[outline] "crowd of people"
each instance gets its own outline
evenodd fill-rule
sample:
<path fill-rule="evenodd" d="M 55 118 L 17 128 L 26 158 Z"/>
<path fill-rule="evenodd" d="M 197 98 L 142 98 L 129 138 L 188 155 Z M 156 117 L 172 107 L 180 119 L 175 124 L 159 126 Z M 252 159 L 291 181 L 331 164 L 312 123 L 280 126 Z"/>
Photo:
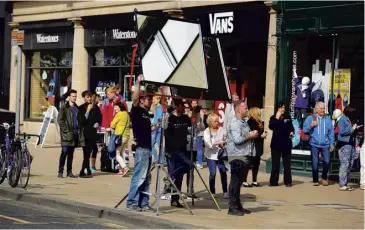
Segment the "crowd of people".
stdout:
<path fill-rule="evenodd" d="M 173 99 L 173 105 L 169 105 L 166 125 L 162 126 L 165 107 L 161 101 L 161 96 L 140 95 L 140 82 L 144 80 L 141 74 L 137 80 L 132 99 L 132 106 L 129 114 L 126 104 L 119 95 L 118 88 L 107 88 L 107 101 L 102 104 L 97 94 L 87 91 L 82 93 L 84 104 L 76 106 L 77 92 L 73 90 L 68 91 L 68 98 L 60 110 L 58 120 L 60 126 L 62 150 L 60 156 L 58 177 L 63 178 L 64 166 L 67 158 L 67 177 L 74 178 L 72 171 L 73 152 L 78 145 L 83 148 L 84 158 L 79 176 L 85 178 L 92 177 L 92 172 L 96 170 L 95 165 L 96 160 L 98 131 L 101 127 L 108 131 L 113 130 L 116 156 L 120 176 L 126 175 L 129 170 L 121 155 L 130 141 L 132 125 L 134 156 L 134 168 L 127 200 L 127 209 L 133 211 L 155 211 L 149 204 L 149 194 L 151 179 L 150 169 L 155 162 L 167 166 L 169 174 L 177 188 L 181 191 L 184 175 L 189 175 L 195 164 L 201 169 L 205 160 L 209 170 L 209 190 L 216 197 L 215 178 L 219 170 L 223 194 L 222 197 L 230 200 L 228 214 L 240 216 L 251 212 L 243 208 L 240 198 L 240 187 L 261 187 L 258 178 L 260 163 L 264 150 L 264 140 L 267 136 L 260 109 L 255 107 L 249 109 L 245 101 L 240 99 L 237 94 L 232 94 L 232 102 L 226 106 L 223 128 L 219 126 L 219 117 L 214 112 L 208 113 L 200 108 L 198 101 L 189 102 L 181 99 Z M 325 114 L 325 104 L 319 101 L 315 107 L 315 112 L 305 119 L 303 130 L 310 138 L 313 181 L 313 186 L 328 185 L 328 173 L 331 153 L 337 147 L 340 161 L 339 181 L 341 191 L 352 191 L 348 184 L 355 153 L 354 135 L 361 127 L 353 119 L 355 110 L 348 104 L 344 111 L 338 110 L 334 112 L 335 125 L 333 125 L 331 117 Z M 284 186 L 292 187 L 291 162 L 292 140 L 295 132 L 292 121 L 286 112 L 285 103 L 279 103 L 275 114 L 271 116 L 268 126 L 272 133 L 271 146 L 272 168 L 269 186 L 279 186 L 280 162 L 282 158 L 284 172 Z M 361 146 L 361 188 L 364 189 L 364 144 Z M 196 198 L 192 184 L 193 177 L 187 176 L 187 196 Z M 179 195 L 174 195 L 170 198 L 171 206 L 179 208 L 185 207 L 179 202 Z M 318 165 L 320 158 L 323 163 L 321 181 L 318 177 Z M 252 172 L 252 183 L 248 183 L 248 176 L 250 168 Z M 231 174 L 230 181 L 228 185 L 227 172 Z"/>

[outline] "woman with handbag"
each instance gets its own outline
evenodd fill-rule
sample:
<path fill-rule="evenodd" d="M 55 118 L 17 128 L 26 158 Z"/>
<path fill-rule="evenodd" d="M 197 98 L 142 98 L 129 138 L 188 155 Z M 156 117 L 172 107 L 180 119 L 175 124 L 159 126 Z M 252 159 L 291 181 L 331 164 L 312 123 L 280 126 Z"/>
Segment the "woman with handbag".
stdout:
<path fill-rule="evenodd" d="M 257 130 L 258 132 L 258 136 L 254 139 L 253 139 L 256 151 L 256 155 L 252 159 L 252 183 L 251 185 L 247 183 L 247 178 L 249 170 L 249 169 L 246 170 L 244 175 L 244 179 L 243 186 L 246 187 L 261 187 L 261 186 L 257 181 L 257 177 L 259 169 L 261 156 L 263 155 L 263 151 L 264 137 L 265 139 L 267 134 L 264 131 L 263 121 L 261 119 L 261 111 L 258 107 L 254 107 L 249 110 L 249 119 L 247 122 L 251 130 Z"/>
<path fill-rule="evenodd" d="M 120 102 L 115 105 L 114 104 L 115 115 L 110 125 L 110 126 L 114 131 L 115 139 L 116 155 L 116 159 L 119 164 L 120 170 L 119 168 L 119 172 L 117 175 L 121 176 L 125 176 L 129 170 L 129 169 L 124 161 L 122 154 L 123 154 L 126 147 L 127 147 L 130 135 L 130 120 L 128 112 L 127 113 L 126 108 L 123 103 Z"/>
<path fill-rule="evenodd" d="M 205 149 L 204 154 L 207 159 L 207 164 L 210 172 L 209 179 L 210 190 L 213 195 L 217 194 L 216 193 L 215 188 L 215 183 L 216 169 L 218 168 L 221 176 L 221 180 L 224 199 L 228 199 L 229 197 L 227 190 L 227 176 L 226 169 L 224 164 L 223 159 L 226 155 L 221 153 L 226 151 L 224 147 L 226 143 L 225 138 L 226 140 L 226 134 L 223 128 L 218 126 L 219 122 L 219 118 L 216 114 L 212 113 L 207 117 L 208 128 L 204 132 L 204 137 Z"/>

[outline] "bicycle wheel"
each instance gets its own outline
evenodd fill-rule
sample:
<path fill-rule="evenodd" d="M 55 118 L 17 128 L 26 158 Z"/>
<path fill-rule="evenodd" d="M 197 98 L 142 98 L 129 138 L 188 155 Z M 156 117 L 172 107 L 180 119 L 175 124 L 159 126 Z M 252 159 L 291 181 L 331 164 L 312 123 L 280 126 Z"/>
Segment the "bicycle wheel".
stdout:
<path fill-rule="evenodd" d="M 22 188 L 26 188 L 28 184 L 30 175 L 31 165 L 31 161 L 30 154 L 28 150 L 24 150 L 23 152 L 22 150 L 21 166 L 20 183 L 20 184 Z"/>
<path fill-rule="evenodd" d="M 18 185 L 20 176 L 21 168 L 22 157 L 20 149 L 16 149 L 13 153 L 13 158 L 12 158 L 9 172 L 8 177 L 8 182 L 10 186 L 14 188 Z"/>
<path fill-rule="evenodd" d="M 4 181 L 6 177 L 6 155 L 5 150 L 4 152 L 2 148 L 0 148 L 0 183 L 1 185 Z"/>

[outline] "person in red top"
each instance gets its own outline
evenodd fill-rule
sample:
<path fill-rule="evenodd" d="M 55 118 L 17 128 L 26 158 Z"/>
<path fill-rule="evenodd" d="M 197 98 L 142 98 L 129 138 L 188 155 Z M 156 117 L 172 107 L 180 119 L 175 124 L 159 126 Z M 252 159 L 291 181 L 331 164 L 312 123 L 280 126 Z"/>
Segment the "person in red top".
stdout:
<path fill-rule="evenodd" d="M 101 126 L 108 130 L 110 129 L 110 124 L 114 117 L 115 113 L 114 109 L 114 105 L 120 103 L 118 102 L 122 102 L 127 110 L 128 108 L 126 103 L 124 100 L 122 101 L 121 100 L 116 93 L 116 89 L 113 87 L 111 87 L 106 90 L 107 96 L 107 101 L 102 108 L 102 117 L 103 117 Z"/>

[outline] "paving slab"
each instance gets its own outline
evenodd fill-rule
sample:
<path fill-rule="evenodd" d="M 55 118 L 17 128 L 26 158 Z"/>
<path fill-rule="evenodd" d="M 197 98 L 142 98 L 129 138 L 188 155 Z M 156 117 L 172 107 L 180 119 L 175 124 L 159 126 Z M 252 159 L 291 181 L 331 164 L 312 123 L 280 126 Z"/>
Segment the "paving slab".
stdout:
<path fill-rule="evenodd" d="M 242 188 L 241 193 L 244 207 L 251 210 L 252 214 L 241 217 L 227 216 L 228 200 L 218 197 L 218 202 L 222 210 L 218 212 L 205 189 L 197 174 L 195 178 L 195 191 L 203 191 L 197 195 L 204 199 L 195 202 L 194 206 L 188 201 L 195 215 L 190 215 L 186 209 L 174 209 L 170 207 L 168 201 L 161 201 L 161 207 L 162 213 L 158 218 L 184 224 L 192 225 L 198 228 L 308 228 L 364 228 L 364 192 L 360 189 L 350 192 L 342 192 L 338 190 L 338 184 L 331 183 L 328 187 L 321 186 L 317 187 L 312 186 L 310 178 L 300 177 L 293 177 L 293 187 L 289 188 L 284 186 L 274 187 L 268 187 L 269 174 L 260 172 L 258 178 L 263 187 L 257 188 Z M 31 176 L 26 192 L 34 193 L 51 198 L 55 198 L 99 206 L 111 210 L 128 191 L 130 183 L 130 175 L 126 177 L 120 177 L 114 174 L 98 172 L 90 179 L 71 179 L 67 178 L 57 179 L 57 174 L 60 149 L 56 147 L 44 148 L 34 148 L 29 145 L 31 153 L 34 157 Z M 74 159 L 73 171 L 76 175 L 82 166 L 82 150 L 77 148 Z M 205 168 L 200 171 L 204 180 L 208 184 L 209 170 Z M 219 174 L 217 174 L 216 183 L 217 193 L 222 194 Z M 152 191 L 155 191 L 156 174 L 154 170 L 152 180 Z M 124 212 L 125 202 L 118 208 L 119 212 Z M 154 217 L 157 215 L 150 213 L 138 214 Z M 5 182 L 0 188 L 10 188 Z M 183 191 L 186 191 L 186 184 L 184 178 Z M 97 169 L 101 162 L 97 161 Z M 251 181 L 251 173 L 247 180 Z M 133 166 L 133 158 L 131 161 Z"/>

